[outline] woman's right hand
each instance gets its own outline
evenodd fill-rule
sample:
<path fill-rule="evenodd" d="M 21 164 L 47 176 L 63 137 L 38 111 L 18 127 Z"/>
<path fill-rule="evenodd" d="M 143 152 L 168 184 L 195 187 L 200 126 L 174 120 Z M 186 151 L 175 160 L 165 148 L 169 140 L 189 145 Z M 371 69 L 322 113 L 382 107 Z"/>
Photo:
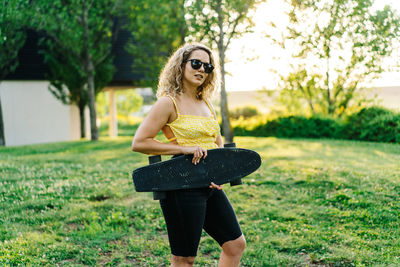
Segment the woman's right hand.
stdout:
<path fill-rule="evenodd" d="M 197 146 L 192 146 L 190 147 L 183 147 L 183 151 L 182 149 L 183 154 L 187 155 L 189 154 L 193 154 L 193 156 L 192 163 L 196 165 L 199 163 L 201 158 L 204 158 L 204 160 L 207 156 L 207 150 L 201 147 Z"/>

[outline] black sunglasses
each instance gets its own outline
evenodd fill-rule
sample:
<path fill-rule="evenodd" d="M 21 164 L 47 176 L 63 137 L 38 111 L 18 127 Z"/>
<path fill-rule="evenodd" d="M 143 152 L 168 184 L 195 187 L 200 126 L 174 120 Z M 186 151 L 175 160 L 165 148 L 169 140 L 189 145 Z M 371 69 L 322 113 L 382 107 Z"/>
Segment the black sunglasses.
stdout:
<path fill-rule="evenodd" d="M 193 59 L 189 60 L 184 61 L 186 62 L 191 61 L 191 67 L 196 70 L 201 68 L 202 64 L 204 67 L 205 74 L 206 73 L 211 73 L 213 71 L 214 67 L 211 63 L 206 63 L 201 61 L 197 59 Z"/>

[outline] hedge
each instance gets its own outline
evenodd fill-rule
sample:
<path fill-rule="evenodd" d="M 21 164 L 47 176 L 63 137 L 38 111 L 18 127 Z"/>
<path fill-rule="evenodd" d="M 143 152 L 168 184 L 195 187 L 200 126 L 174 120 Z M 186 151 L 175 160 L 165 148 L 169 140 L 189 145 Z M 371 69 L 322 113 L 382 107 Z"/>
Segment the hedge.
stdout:
<path fill-rule="evenodd" d="M 378 107 L 368 107 L 343 119 L 329 117 L 317 116 L 305 117 L 307 116 L 287 116 L 269 120 L 259 116 L 258 119 L 242 120 L 233 124 L 233 128 L 235 136 L 269 136 L 284 137 L 321 138 L 348 139 L 369 141 L 382 142 L 400 143 L 400 114 L 384 108 Z"/>

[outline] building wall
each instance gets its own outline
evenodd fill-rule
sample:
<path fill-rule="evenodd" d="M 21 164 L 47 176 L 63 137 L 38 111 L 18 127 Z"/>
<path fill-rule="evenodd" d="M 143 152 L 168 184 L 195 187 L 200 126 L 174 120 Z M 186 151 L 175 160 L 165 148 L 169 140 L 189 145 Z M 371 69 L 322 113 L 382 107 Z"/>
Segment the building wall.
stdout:
<path fill-rule="evenodd" d="M 43 81 L 4 81 L 0 83 L 0 95 L 3 113 L 4 131 L 6 146 L 11 146 L 52 142 L 76 140 L 80 138 L 79 121 L 79 113 L 76 107 L 65 105 L 55 98 L 48 89 L 49 82 Z"/>

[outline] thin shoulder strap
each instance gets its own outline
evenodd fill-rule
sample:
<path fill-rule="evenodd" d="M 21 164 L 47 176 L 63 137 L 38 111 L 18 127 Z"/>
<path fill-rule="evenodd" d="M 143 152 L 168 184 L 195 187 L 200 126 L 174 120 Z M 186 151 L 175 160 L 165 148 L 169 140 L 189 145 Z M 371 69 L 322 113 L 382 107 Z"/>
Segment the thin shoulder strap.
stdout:
<path fill-rule="evenodd" d="M 180 114 L 175 100 L 172 96 L 168 95 L 168 97 L 173 101 L 178 117 Z"/>
<path fill-rule="evenodd" d="M 209 103 L 205 98 L 204 100 L 208 106 L 211 112 L 212 116 L 214 116 L 214 111 L 212 107 L 211 107 Z"/>

